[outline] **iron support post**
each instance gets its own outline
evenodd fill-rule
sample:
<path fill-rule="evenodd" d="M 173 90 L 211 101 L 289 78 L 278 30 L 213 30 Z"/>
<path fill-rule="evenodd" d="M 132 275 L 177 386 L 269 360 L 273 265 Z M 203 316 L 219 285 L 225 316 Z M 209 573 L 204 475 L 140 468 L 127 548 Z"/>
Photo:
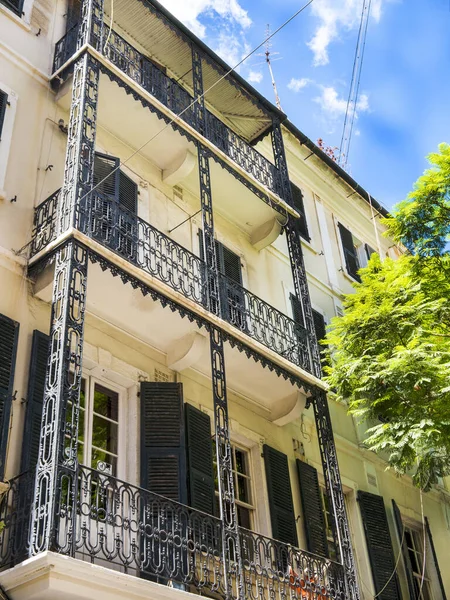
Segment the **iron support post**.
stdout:
<path fill-rule="evenodd" d="M 333 509 L 334 522 L 333 533 L 336 545 L 339 549 L 342 563 L 345 569 L 345 582 L 348 600 L 359 600 L 360 596 L 356 576 L 356 571 L 350 536 L 348 520 L 345 506 L 334 438 L 326 393 L 318 389 L 313 399 L 316 424 L 321 454 L 323 471 L 327 490 Z M 305 266 L 301 244 L 301 238 L 294 217 L 290 216 L 285 228 L 295 291 L 296 295 L 302 306 L 305 324 L 308 335 L 312 372 L 318 378 L 322 377 L 322 372 L 319 348 L 316 336 Z M 273 150 L 275 162 L 279 175 L 279 190 L 282 197 L 289 205 L 293 206 L 292 195 L 280 122 L 274 119 L 272 138 Z"/>
<path fill-rule="evenodd" d="M 78 244 L 72 239 L 56 253 L 51 320 L 49 359 L 47 367 L 39 450 L 37 467 L 31 538 L 31 554 L 36 554 L 43 551 L 52 549 L 56 511 L 64 494 L 66 516 L 72 518 L 72 533 L 74 528 L 76 497 L 76 475 L 81 374 L 88 261 L 88 250 Z M 74 473 L 69 482 L 66 474 L 64 486 L 58 471 L 60 464 Z"/>
<path fill-rule="evenodd" d="M 227 599 L 238 598 L 243 600 L 245 596 L 244 581 L 235 498 L 234 483 L 232 468 L 232 453 L 229 429 L 223 338 L 221 331 L 213 326 L 210 327 L 210 343 L 215 424 L 215 435 L 218 472 L 218 484 L 220 513 L 223 529 L 222 551 L 225 577 L 225 591 Z M 209 161 L 208 154 L 202 145 L 198 143 L 198 151 L 203 242 L 205 270 L 206 304 L 209 310 L 218 316 L 222 315 L 219 288 L 219 274 L 214 237 L 214 226 Z M 192 51 L 195 118 L 200 132 L 204 133 L 205 113 L 203 94 L 202 67 L 201 55 L 193 46 Z"/>

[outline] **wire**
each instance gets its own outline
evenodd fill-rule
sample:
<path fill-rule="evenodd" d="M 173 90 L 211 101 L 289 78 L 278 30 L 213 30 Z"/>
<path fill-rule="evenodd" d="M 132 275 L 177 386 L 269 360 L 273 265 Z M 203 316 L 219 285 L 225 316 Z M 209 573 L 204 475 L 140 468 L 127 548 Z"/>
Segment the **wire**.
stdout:
<path fill-rule="evenodd" d="M 80 202 L 108 179 L 118 170 L 150 143 L 170 125 L 175 122 L 187 111 L 191 108 L 209 92 L 215 87 L 224 79 L 239 67 L 244 62 L 271 39 L 306 9 L 315 0 L 309 0 L 305 4 L 288 19 L 249 53 L 240 60 L 235 66 L 231 68 L 205 91 L 195 99 L 185 108 L 167 123 L 149 139 L 132 153 L 132 154 L 100 181 L 96 184 L 80 198 Z"/>
<path fill-rule="evenodd" d="M 425 521 L 423 503 L 423 497 L 422 490 L 420 487 L 420 494 L 421 514 L 423 529 L 423 556 L 422 573 L 420 586 L 419 591 L 419 598 L 423 597 L 422 596 L 422 590 L 424 582 L 426 565 L 426 538 L 427 540 Z"/>

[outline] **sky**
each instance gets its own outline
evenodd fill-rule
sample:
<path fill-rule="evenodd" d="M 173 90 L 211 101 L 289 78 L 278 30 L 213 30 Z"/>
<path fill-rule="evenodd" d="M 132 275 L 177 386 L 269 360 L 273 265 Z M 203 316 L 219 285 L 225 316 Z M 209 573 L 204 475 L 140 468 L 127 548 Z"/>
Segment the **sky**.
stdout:
<path fill-rule="evenodd" d="M 348 160 L 347 170 L 354 179 L 389 209 L 406 196 L 427 165 L 426 155 L 437 150 L 439 142 L 450 142 L 450 0 L 372 0 L 356 116 Z M 320 138 L 330 147 L 340 146 L 363 0 L 313 0 L 312 4 L 272 39 L 272 63 L 282 109 L 296 126 L 315 142 Z M 162 4 L 232 66 L 236 65 L 244 56 L 264 40 L 267 24 L 274 31 L 305 4 L 307 0 L 159 0 Z M 264 56 L 253 55 L 239 69 L 239 73 L 272 102 L 275 98 Z"/>

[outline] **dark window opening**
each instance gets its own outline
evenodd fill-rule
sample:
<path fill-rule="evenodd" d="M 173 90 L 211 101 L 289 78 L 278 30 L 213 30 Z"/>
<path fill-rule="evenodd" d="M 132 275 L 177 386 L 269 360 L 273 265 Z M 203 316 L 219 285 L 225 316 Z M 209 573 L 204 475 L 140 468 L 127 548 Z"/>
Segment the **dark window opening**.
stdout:
<path fill-rule="evenodd" d="M 300 218 L 296 220 L 296 225 L 299 233 L 305 240 L 309 242 L 311 238 L 310 238 L 307 225 L 306 214 L 304 206 L 303 195 L 302 191 L 296 185 L 291 182 L 291 188 L 293 204 L 293 208 L 300 214 Z"/>

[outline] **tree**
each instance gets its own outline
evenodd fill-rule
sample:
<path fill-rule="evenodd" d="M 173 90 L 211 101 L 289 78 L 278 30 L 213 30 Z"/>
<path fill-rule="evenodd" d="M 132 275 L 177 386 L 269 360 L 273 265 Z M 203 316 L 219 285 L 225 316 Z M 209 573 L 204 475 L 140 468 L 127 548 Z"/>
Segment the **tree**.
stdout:
<path fill-rule="evenodd" d="M 340 398 L 348 402 L 349 412 L 362 419 L 376 424 L 369 429 L 366 442 L 371 451 L 388 453 L 389 465 L 401 474 L 414 471 L 414 483 L 425 491 L 441 477 L 450 474 L 450 277 L 450 257 L 446 245 L 450 228 L 450 146 L 441 145 L 439 154 L 431 155 L 430 160 L 435 168 L 428 171 L 419 179 L 412 193 L 396 209 L 393 216 L 387 220 L 390 235 L 407 246 L 412 251 L 396 260 L 385 259 L 382 263 L 378 255 L 372 255 L 367 268 L 360 270 L 361 284 L 355 284 L 355 292 L 344 299 L 344 317 L 334 319 L 326 340 L 333 358 L 326 379 Z"/>

